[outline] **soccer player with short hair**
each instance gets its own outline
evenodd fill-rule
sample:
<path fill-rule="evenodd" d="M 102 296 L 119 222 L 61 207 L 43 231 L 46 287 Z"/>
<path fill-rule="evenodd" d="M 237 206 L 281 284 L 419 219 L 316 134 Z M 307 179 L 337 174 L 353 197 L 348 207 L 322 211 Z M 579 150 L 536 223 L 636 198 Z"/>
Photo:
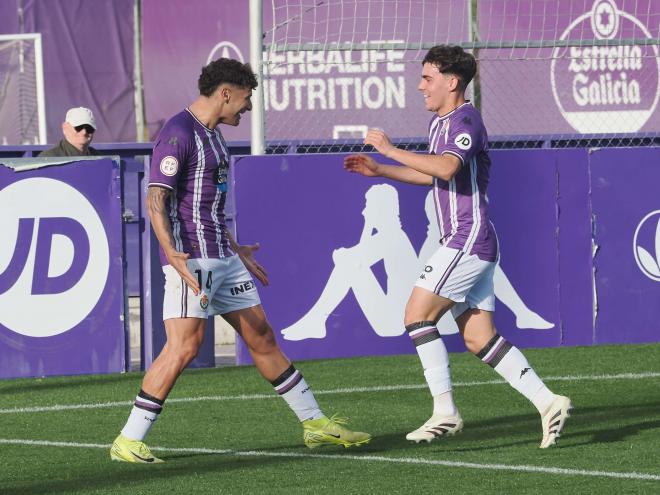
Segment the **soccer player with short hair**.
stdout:
<path fill-rule="evenodd" d="M 422 62 L 422 76 L 418 88 L 423 96 L 427 110 L 434 112 L 429 128 L 429 155 L 422 155 L 396 148 L 382 130 L 374 129 L 369 131 L 364 141 L 385 156 L 399 162 L 402 166 L 381 164 L 366 155 L 351 155 L 345 159 L 344 166 L 348 171 L 371 177 L 380 176 L 404 182 L 432 187 L 441 239 L 439 248 L 428 260 L 414 287 L 406 307 L 404 319 L 407 331 L 417 349 L 434 402 L 433 414 L 427 422 L 407 435 L 408 440 L 419 442 L 457 433 L 464 425 L 453 399 L 448 354 L 435 324 L 446 311 L 452 312 L 468 350 L 494 369 L 514 388 L 532 402 L 541 415 L 543 436 L 540 448 L 547 448 L 555 443 L 569 414 L 571 403 L 567 397 L 553 394 L 536 374 L 520 350 L 497 333 L 493 322 L 494 300 L 493 276 L 499 255 L 496 233 L 488 215 L 487 187 L 489 180 L 490 164 L 487 133 L 480 114 L 465 97 L 465 89 L 476 73 L 477 65 L 475 58 L 460 47 L 442 45 L 431 48 Z"/>
<path fill-rule="evenodd" d="M 310 448 L 328 444 L 351 446 L 365 444 L 372 438 L 369 434 L 347 430 L 344 418 L 328 418 L 323 414 L 303 376 L 280 350 L 265 315 L 251 273 L 264 285 L 268 284 L 268 274 L 252 255 L 259 245 L 238 245 L 226 226 L 224 213 L 229 165 L 228 147 L 217 125 L 221 124 L 238 126 L 242 114 L 252 109 L 251 96 L 257 80 L 249 65 L 222 57 L 204 67 L 198 81 L 200 95 L 190 106 L 170 119 L 164 126 L 154 147 L 147 198 L 147 207 L 153 229 L 158 239 L 165 278 L 163 313 L 167 342 L 147 372 L 127 422 L 111 447 L 111 459 L 124 462 L 150 463 L 162 461 L 153 456 L 143 440 L 161 412 L 165 401 L 179 375 L 195 357 L 203 340 L 207 317 L 220 313 L 244 340 L 259 371 L 303 423 L 303 442 Z"/>

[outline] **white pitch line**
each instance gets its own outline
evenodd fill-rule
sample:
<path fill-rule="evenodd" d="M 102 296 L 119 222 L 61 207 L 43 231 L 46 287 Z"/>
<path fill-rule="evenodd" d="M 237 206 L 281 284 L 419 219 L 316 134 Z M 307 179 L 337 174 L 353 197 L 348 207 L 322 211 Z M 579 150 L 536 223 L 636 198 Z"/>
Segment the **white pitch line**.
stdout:
<path fill-rule="evenodd" d="M 382 462 L 396 464 L 408 464 L 438 466 L 454 468 L 464 468 L 480 470 L 489 470 L 540 473 L 559 475 L 599 477 L 632 480 L 660 481 L 660 475 L 634 472 L 619 472 L 573 469 L 527 465 L 478 463 L 419 458 L 420 457 L 391 457 L 371 455 L 330 454 L 319 454 L 288 452 L 251 451 L 236 451 L 228 449 L 190 448 L 174 448 L 162 447 L 151 447 L 151 450 L 172 453 L 185 453 L 219 455 L 246 457 L 268 457 L 302 459 L 325 459 L 371 462 Z M 110 444 L 77 443 L 71 442 L 30 440 L 23 439 L 0 439 L 0 444 L 11 445 L 62 447 L 103 449 L 110 449 Z"/>
<path fill-rule="evenodd" d="M 70 410 L 93 409 L 133 406 L 133 401 L 111 402 L 83 404 L 63 404 L 47 406 L 34 406 L 18 408 L 0 409 L 0 414 L 47 412 L 53 412 Z M 545 382 L 558 381 L 594 381 L 617 380 L 634 380 L 648 378 L 660 378 L 660 372 L 644 372 L 642 373 L 632 373 L 588 375 L 553 376 L 544 378 Z M 345 394 L 372 392 L 383 392 L 405 390 L 427 389 L 427 384 L 401 384 L 385 386 L 343 388 L 313 391 L 315 395 Z M 229 396 L 208 396 L 171 398 L 167 400 L 167 404 L 208 401 L 253 400 L 272 399 L 280 396 L 273 394 L 252 394 Z M 505 380 L 497 379 L 486 381 L 458 382 L 453 383 L 453 387 L 463 387 L 506 384 Z"/>

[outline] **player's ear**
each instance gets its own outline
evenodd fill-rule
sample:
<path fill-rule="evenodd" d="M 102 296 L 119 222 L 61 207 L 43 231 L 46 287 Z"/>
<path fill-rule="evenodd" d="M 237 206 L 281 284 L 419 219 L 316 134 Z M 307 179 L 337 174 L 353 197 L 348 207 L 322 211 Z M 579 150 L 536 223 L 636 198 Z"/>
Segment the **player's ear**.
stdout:
<path fill-rule="evenodd" d="M 458 91 L 460 90 L 461 82 L 460 78 L 452 73 L 452 77 L 450 79 L 450 91 Z"/>
<path fill-rule="evenodd" d="M 231 90 L 228 86 L 224 86 L 224 85 L 219 87 L 219 92 L 218 90 L 220 100 L 224 102 L 224 103 L 228 103 L 230 99 L 231 95 Z"/>
<path fill-rule="evenodd" d="M 457 76 L 454 76 L 453 78 L 453 82 L 454 86 L 452 88 L 453 91 L 461 91 L 461 87 L 462 83 L 461 82 L 461 78 Z"/>

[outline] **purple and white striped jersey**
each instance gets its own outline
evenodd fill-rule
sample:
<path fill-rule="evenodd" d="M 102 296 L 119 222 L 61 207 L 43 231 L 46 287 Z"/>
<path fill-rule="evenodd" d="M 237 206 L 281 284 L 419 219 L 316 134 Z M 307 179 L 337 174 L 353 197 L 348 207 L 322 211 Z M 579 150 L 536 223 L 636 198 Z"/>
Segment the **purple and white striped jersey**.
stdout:
<path fill-rule="evenodd" d="M 435 115 L 429 125 L 429 152 L 437 155 L 450 154 L 457 156 L 461 162 L 461 168 L 449 182 L 435 177 L 433 183 L 435 204 L 442 245 L 460 250 L 468 254 L 473 254 L 485 261 L 496 262 L 498 255 L 498 245 L 495 230 L 489 219 L 488 212 L 487 188 L 489 180 L 490 159 L 488 155 L 488 136 L 479 111 L 473 107 L 471 103 L 466 102 L 448 114 L 441 116 Z"/>
<path fill-rule="evenodd" d="M 224 209 L 227 193 L 227 179 L 229 167 L 229 156 L 227 146 L 219 130 L 206 128 L 187 108 L 170 119 L 163 128 L 154 147 L 150 170 L 149 186 L 163 187 L 171 190 L 168 207 L 176 251 L 189 253 L 191 258 L 221 258 L 233 255 L 226 232 Z M 163 265 L 168 264 L 161 246 L 160 257 Z"/>

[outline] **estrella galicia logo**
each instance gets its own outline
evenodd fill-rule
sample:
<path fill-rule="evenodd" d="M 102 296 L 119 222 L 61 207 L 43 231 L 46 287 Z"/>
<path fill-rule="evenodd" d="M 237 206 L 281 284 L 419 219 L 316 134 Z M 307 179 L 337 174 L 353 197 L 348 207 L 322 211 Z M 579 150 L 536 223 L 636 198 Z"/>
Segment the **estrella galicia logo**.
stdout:
<path fill-rule="evenodd" d="M 230 58 L 239 60 L 241 63 L 245 63 L 244 58 L 240 50 L 237 45 L 229 41 L 221 41 L 214 46 L 211 51 L 207 59 L 207 65 L 214 60 L 220 58 Z"/>
<path fill-rule="evenodd" d="M 656 281 L 660 281 L 660 210 L 655 210 L 644 217 L 640 222 L 635 231 L 633 242 L 633 249 L 636 262 L 641 271 L 649 278 Z"/>
<path fill-rule="evenodd" d="M 553 50 L 550 71 L 552 92 L 559 111 L 570 126 L 580 133 L 614 133 L 639 131 L 654 113 L 660 97 L 660 51 L 657 44 L 601 44 L 590 46 L 574 42 L 583 39 L 609 40 L 631 38 L 647 41 L 657 38 L 641 20 L 652 19 L 641 10 L 633 14 L 625 11 L 616 4 L 627 4 L 618 0 L 594 0 L 591 10 L 579 16 L 570 23 L 560 37 L 560 42 L 573 41 L 573 46 L 559 46 Z"/>
<path fill-rule="evenodd" d="M 3 234 L 0 238 L 0 324 L 17 333 L 32 337 L 48 337 L 63 333 L 73 328 L 88 316 L 99 300 L 106 284 L 109 271 L 109 246 L 104 226 L 92 204 L 75 188 L 61 181 L 47 178 L 29 178 L 12 183 L 0 191 L 0 230 Z"/>

